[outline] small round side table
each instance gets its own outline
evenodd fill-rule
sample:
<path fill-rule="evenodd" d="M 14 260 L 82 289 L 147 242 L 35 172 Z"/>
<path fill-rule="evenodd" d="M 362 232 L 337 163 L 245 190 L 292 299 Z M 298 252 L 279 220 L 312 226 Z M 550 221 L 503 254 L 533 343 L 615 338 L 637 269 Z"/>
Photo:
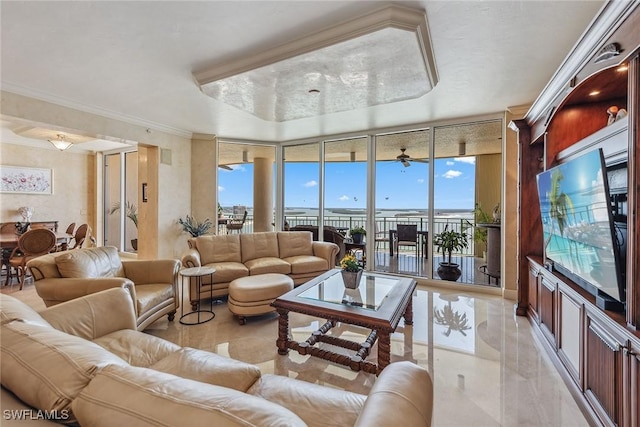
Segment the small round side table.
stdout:
<path fill-rule="evenodd" d="M 179 322 L 186 325 L 195 325 L 204 323 L 212 320 L 215 316 L 213 309 L 213 286 L 210 286 L 210 295 L 209 310 L 202 309 L 202 303 L 199 301 L 198 309 L 184 314 L 184 302 L 181 306 L 181 315 Z M 191 278 L 195 278 L 198 295 L 200 295 L 200 291 L 202 286 L 202 278 L 206 276 L 210 276 L 210 283 L 213 284 L 213 275 L 216 271 L 215 268 L 209 267 L 194 267 L 192 268 L 187 268 L 180 271 L 180 275 L 182 276 L 182 295 L 184 300 L 184 285 L 185 279 L 190 282 Z M 184 319 L 188 317 L 193 317 L 194 314 L 198 318 L 194 321 Z"/>

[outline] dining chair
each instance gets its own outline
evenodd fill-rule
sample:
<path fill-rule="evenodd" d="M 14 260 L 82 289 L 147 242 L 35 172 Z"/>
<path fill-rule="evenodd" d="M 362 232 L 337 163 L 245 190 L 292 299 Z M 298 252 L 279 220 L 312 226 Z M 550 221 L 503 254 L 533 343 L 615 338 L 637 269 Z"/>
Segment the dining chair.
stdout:
<path fill-rule="evenodd" d="M 417 224 L 397 224 L 397 232 L 395 242 L 394 242 L 396 254 L 398 254 L 399 247 L 402 246 L 414 247 L 416 254 L 416 258 L 419 258 L 419 245 L 417 229 Z"/>
<path fill-rule="evenodd" d="M 27 262 L 32 259 L 52 252 L 56 247 L 57 239 L 55 233 L 47 228 L 37 228 L 26 232 L 19 237 L 18 241 L 18 245 L 12 252 L 9 258 L 9 266 L 16 269 L 17 275 L 20 285 L 22 291 L 27 273 Z"/>
<path fill-rule="evenodd" d="M 227 232 L 228 233 L 235 230 L 241 233 L 245 222 L 247 217 L 248 212 L 245 209 L 243 217 L 240 219 L 229 219 L 226 224 Z"/>
<path fill-rule="evenodd" d="M 74 249 L 82 247 L 85 240 L 87 236 L 91 237 L 91 228 L 86 223 L 79 226 L 76 230 L 73 239 L 74 243 L 71 249 Z"/>
<path fill-rule="evenodd" d="M 68 249 L 69 247 L 69 241 L 65 241 L 61 243 L 58 243 L 56 251 L 64 251 Z M 70 236 L 74 234 L 75 227 L 76 223 L 72 222 L 67 228 L 65 231 L 66 234 Z"/>

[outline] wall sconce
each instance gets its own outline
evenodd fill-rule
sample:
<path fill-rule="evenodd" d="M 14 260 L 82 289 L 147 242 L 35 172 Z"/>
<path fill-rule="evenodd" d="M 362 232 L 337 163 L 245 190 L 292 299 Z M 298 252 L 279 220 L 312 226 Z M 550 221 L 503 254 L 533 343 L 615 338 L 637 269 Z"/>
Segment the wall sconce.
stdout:
<path fill-rule="evenodd" d="M 55 139 L 49 139 L 48 141 L 56 148 L 61 151 L 63 151 L 67 149 L 73 145 L 73 143 L 65 140 L 65 135 L 61 134 L 57 134 L 57 138 Z"/>

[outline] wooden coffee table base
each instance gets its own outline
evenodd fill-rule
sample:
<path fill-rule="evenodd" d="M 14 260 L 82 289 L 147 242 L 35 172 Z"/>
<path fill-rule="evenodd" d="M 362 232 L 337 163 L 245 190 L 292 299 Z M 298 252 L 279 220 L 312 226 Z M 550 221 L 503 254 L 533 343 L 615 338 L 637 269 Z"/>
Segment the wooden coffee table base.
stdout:
<path fill-rule="evenodd" d="M 302 355 L 310 355 L 339 364 L 347 366 L 354 371 L 362 371 L 378 375 L 390 362 L 391 345 L 390 338 L 391 330 L 372 330 L 364 342 L 360 343 L 328 335 L 327 334 L 338 322 L 330 319 L 317 330 L 304 342 L 293 341 L 289 333 L 289 310 L 278 308 L 279 317 L 278 336 L 276 343 L 279 354 L 286 355 L 290 349 L 295 350 Z M 350 356 L 319 348 L 314 345 L 320 342 L 354 351 L 354 355 Z M 376 340 L 378 340 L 378 363 L 373 363 L 365 360 L 369 354 Z M 410 300 L 404 312 L 405 324 L 412 325 L 413 313 L 411 301 Z"/>

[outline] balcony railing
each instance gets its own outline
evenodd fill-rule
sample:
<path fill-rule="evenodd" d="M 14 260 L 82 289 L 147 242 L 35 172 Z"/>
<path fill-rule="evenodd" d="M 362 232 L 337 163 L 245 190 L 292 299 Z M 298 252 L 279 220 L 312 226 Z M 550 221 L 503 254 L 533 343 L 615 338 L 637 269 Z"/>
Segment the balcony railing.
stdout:
<path fill-rule="evenodd" d="M 474 255 L 474 247 L 473 243 L 474 227 L 472 219 L 463 217 L 436 217 L 433 224 L 434 230 L 434 235 L 442 232 L 445 228 L 463 233 L 467 235 L 469 244 L 468 247 L 458 252 L 454 252 L 454 255 L 465 256 L 470 256 Z M 416 224 L 419 231 L 424 231 L 428 230 L 428 218 L 421 216 L 394 216 L 392 217 L 377 217 L 375 222 L 376 226 L 376 231 L 368 235 L 372 236 L 377 233 L 381 235 L 388 236 L 389 230 L 397 229 L 397 224 Z M 366 219 L 361 216 L 336 216 L 332 215 L 324 217 L 324 225 L 338 228 L 348 230 L 358 226 L 366 228 Z M 299 216 L 287 215 L 286 220 L 290 227 L 298 225 L 307 225 L 318 226 L 318 216 Z M 246 220 L 242 232 L 247 233 L 253 232 L 253 219 L 250 214 Z"/>

